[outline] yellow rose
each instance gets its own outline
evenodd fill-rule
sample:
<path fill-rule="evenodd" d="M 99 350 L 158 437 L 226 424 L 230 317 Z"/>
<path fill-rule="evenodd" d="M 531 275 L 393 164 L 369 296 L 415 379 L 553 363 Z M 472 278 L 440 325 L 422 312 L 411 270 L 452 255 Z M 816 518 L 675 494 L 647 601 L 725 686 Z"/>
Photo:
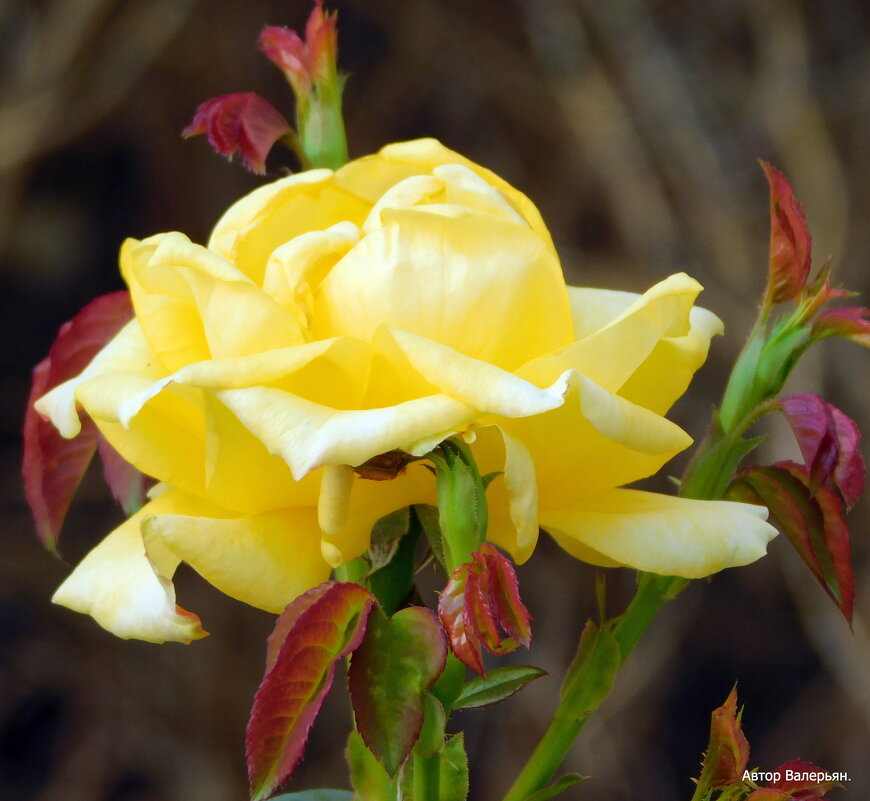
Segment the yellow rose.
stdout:
<path fill-rule="evenodd" d="M 388 512 L 413 503 L 434 501 L 434 479 L 422 463 L 412 463 L 392 480 L 372 481 L 351 469 L 392 450 L 422 455 L 452 433 L 464 433 L 484 471 L 502 471 L 487 491 L 491 506 L 489 539 L 522 561 L 529 558 L 541 525 L 570 553 L 590 562 L 695 578 L 758 559 L 774 533 L 760 508 L 725 502 L 698 502 L 618 487 L 654 473 L 691 439 L 663 416 L 688 385 L 721 325 L 715 315 L 692 306 L 701 286 L 684 274 L 674 275 L 642 294 L 566 287 L 552 241 L 533 203 L 501 179 L 430 139 L 392 145 L 338 169 L 303 172 L 262 187 L 232 206 L 218 223 L 206 248 L 175 232 L 124 243 L 120 263 L 137 315 L 81 374 L 37 402 L 65 437 L 77 434 L 79 403 L 124 458 L 161 482 L 151 501 L 92 551 L 58 590 L 54 601 L 89 614 L 120 637 L 187 641 L 203 634 L 196 616 L 177 608 L 171 576 L 182 560 L 226 594 L 272 612 L 329 576 L 330 568 L 366 552 L 372 523 Z"/>

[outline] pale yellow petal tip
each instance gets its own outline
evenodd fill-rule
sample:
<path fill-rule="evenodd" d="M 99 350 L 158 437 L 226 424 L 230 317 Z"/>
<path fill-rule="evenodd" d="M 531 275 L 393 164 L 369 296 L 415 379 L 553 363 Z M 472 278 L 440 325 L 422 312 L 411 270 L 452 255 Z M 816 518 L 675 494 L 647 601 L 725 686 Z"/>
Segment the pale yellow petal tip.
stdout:
<path fill-rule="evenodd" d="M 321 540 L 321 553 L 324 559 L 332 568 L 336 568 L 343 564 L 344 560 L 341 550 L 333 544 L 325 540 Z"/>

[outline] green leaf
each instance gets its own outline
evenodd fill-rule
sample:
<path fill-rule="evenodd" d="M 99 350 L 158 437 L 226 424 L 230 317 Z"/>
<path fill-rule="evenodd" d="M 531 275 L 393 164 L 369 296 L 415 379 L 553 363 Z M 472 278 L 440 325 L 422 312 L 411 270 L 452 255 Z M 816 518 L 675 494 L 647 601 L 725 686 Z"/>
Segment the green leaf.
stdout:
<path fill-rule="evenodd" d="M 586 625 L 582 634 L 576 655 L 565 677 L 561 695 L 564 707 L 568 708 L 573 719 L 579 720 L 585 717 L 599 706 L 609 693 L 621 664 L 621 656 L 618 640 L 608 627 L 600 628 L 591 619 Z"/>
<path fill-rule="evenodd" d="M 389 620 L 381 609 L 374 609 L 369 617 L 365 638 L 353 656 L 348 676 L 351 697 L 358 728 L 366 744 L 382 763 L 390 775 L 394 775 L 417 741 L 423 723 L 424 695 L 444 669 L 446 658 L 446 644 L 441 626 L 433 612 L 421 607 L 409 607 L 394 614 Z"/>
<path fill-rule="evenodd" d="M 353 731 L 350 735 L 346 752 L 346 759 L 350 768 L 351 782 L 356 794 L 356 798 L 366 801 L 393 801 L 396 797 L 396 783 L 365 744 L 359 732 Z"/>
<path fill-rule="evenodd" d="M 465 801 L 468 795 L 469 787 L 468 758 L 465 750 L 463 733 L 459 733 L 448 740 L 441 751 L 440 760 L 440 792 L 439 801 Z"/>
<path fill-rule="evenodd" d="M 373 572 L 378 571 L 391 562 L 399 546 L 399 542 L 409 529 L 409 507 L 404 507 L 384 516 L 377 521 L 372 529 L 368 554 Z"/>
<path fill-rule="evenodd" d="M 540 790 L 527 797 L 524 801 L 546 801 L 563 793 L 568 789 L 588 779 L 589 778 L 576 774 L 566 774 L 549 787 Z"/>
<path fill-rule="evenodd" d="M 445 669 L 432 689 L 432 693 L 442 704 L 448 714 L 454 707 L 456 700 L 462 692 L 467 671 L 466 665 L 459 660 L 452 652 L 448 652 Z"/>
<path fill-rule="evenodd" d="M 548 674 L 540 668 L 532 666 L 506 666 L 490 670 L 486 677 L 477 677 L 465 684 L 454 704 L 454 708 L 479 708 L 497 703 L 511 696 L 532 681 Z"/>
<path fill-rule="evenodd" d="M 353 797 L 353 793 L 347 790 L 333 789 L 313 789 L 304 791 L 276 796 L 273 796 L 269 801 L 350 801 Z M 385 797 L 383 801 L 392 801 Z"/>

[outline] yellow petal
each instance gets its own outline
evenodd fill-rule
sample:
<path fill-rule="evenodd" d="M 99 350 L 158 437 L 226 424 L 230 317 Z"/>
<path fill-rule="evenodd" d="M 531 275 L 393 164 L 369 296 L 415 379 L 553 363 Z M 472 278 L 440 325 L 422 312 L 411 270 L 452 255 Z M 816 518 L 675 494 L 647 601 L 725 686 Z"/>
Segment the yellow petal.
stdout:
<path fill-rule="evenodd" d="M 570 343 L 573 338 L 568 300 L 557 257 L 549 245 L 529 228 L 481 214 L 459 210 L 452 216 L 413 208 L 383 210 L 383 227 L 369 234 L 336 265 L 322 283 L 315 301 L 315 337 L 346 336 L 370 342 L 380 325 L 388 325 L 446 344 L 460 352 L 508 369 Z"/>
<path fill-rule="evenodd" d="M 726 568 L 748 564 L 764 556 L 768 542 L 776 535 L 776 530 L 765 522 L 767 510 L 759 506 L 722 501 L 699 501 L 634 490 L 618 489 L 576 502 L 572 508 L 546 510 L 541 516 L 541 523 L 565 549 L 586 561 L 607 566 L 617 564 L 645 571 L 688 578 L 700 578 Z"/>
<path fill-rule="evenodd" d="M 723 333 L 723 325 L 719 318 L 707 310 L 695 307 L 690 314 L 691 331 L 682 336 L 662 338 L 647 358 L 620 388 L 619 395 L 658 414 L 665 414 L 673 404 L 687 389 L 694 374 L 705 362 L 712 337 Z"/>
<path fill-rule="evenodd" d="M 517 374 L 541 386 L 550 383 L 566 370 L 573 369 L 592 379 L 600 386 L 612 392 L 618 391 L 623 384 L 647 359 L 662 338 L 684 336 L 689 332 L 689 312 L 702 286 L 685 274 L 676 274 L 657 284 L 601 327 L 591 331 L 560 351 L 540 357 L 523 366 Z M 575 321 L 575 328 L 585 329 L 589 324 L 583 321 L 583 309 L 578 309 L 575 296 L 572 312 L 580 316 L 579 326 Z M 620 292 L 614 303 L 602 304 L 607 311 L 626 298 Z M 597 309 L 591 313 L 599 320 L 608 312 Z"/>
<path fill-rule="evenodd" d="M 314 507 L 282 510 L 234 519 L 224 519 L 214 516 L 192 516 L 181 514 L 161 514 L 151 517 L 146 524 L 147 535 L 158 538 L 175 556 L 186 562 L 210 583 L 229 596 L 271 612 L 280 612 L 294 598 L 328 578 L 331 569 L 320 554 L 320 536 Z"/>
<path fill-rule="evenodd" d="M 122 253 L 122 268 L 130 289 L 137 316 L 150 345 L 169 372 L 189 363 L 210 358 L 238 357 L 302 343 L 304 336 L 298 320 L 225 259 L 191 242 L 180 233 L 157 235 L 140 243 L 127 244 Z"/>
<path fill-rule="evenodd" d="M 510 553 L 518 564 L 526 561 L 534 550 L 538 536 L 538 493 L 535 467 L 528 449 L 517 438 L 510 436 L 500 425 L 473 429 L 476 435 L 472 449 L 482 475 L 497 471 L 501 474 L 492 479 L 486 490 L 489 513 L 487 539 Z"/>
<path fill-rule="evenodd" d="M 245 197 L 230 208 L 217 224 L 209 241 L 209 248 L 235 264 L 258 285 L 262 285 L 267 264 L 272 253 L 281 245 L 306 232 L 323 230 L 342 221 L 349 221 L 360 227 L 369 212 L 371 205 L 336 183 L 330 170 L 311 170 L 294 175 L 264 187 Z"/>
<path fill-rule="evenodd" d="M 269 452 L 281 456 L 290 467 L 295 478 L 300 479 L 311 470 L 326 464 L 358 465 L 379 454 L 399 448 L 419 456 L 445 437 L 466 427 L 478 413 L 467 405 L 442 395 L 421 398 L 386 408 L 342 411 L 321 405 L 292 394 L 271 388 L 255 387 L 247 389 L 219 390 L 216 395 L 267 448 Z M 432 437 L 440 438 L 430 444 Z"/>
<path fill-rule="evenodd" d="M 77 406 L 76 393 L 80 385 L 95 377 L 120 372 L 140 373 L 153 380 L 161 375 L 156 360 L 145 339 L 138 321 L 134 319 L 124 326 L 119 332 L 95 357 L 83 372 L 53 389 L 36 402 L 35 407 L 40 413 L 47 416 L 62 435 L 67 438 L 75 437 L 81 429 Z"/>
<path fill-rule="evenodd" d="M 527 197 L 494 173 L 447 148 L 435 139 L 425 138 L 387 145 L 374 155 L 352 161 L 338 170 L 335 176 L 336 181 L 370 203 L 374 203 L 392 186 L 406 178 L 416 175 L 431 174 L 442 165 L 459 165 L 473 172 L 498 190 L 507 201 L 538 234 L 550 242 L 549 233 L 536 207 Z"/>
<path fill-rule="evenodd" d="M 178 491 L 170 491 L 152 501 L 111 533 L 85 557 L 52 597 L 55 603 L 92 616 L 101 626 L 119 637 L 141 639 L 153 642 L 177 641 L 185 643 L 205 636 L 198 617 L 176 606 L 174 588 L 170 580 L 180 560 L 161 547 L 147 554 L 140 527 L 144 520 L 154 513 L 200 510 L 200 505 Z"/>
<path fill-rule="evenodd" d="M 505 419 L 499 422 L 509 434 L 523 443 L 530 452 L 537 471 L 541 508 L 560 507 L 579 497 L 585 497 L 653 474 L 667 461 L 690 444 L 692 440 L 679 427 L 662 417 L 606 391 L 587 378 L 573 373 L 570 379 L 563 406 L 548 412 L 527 418 Z"/>

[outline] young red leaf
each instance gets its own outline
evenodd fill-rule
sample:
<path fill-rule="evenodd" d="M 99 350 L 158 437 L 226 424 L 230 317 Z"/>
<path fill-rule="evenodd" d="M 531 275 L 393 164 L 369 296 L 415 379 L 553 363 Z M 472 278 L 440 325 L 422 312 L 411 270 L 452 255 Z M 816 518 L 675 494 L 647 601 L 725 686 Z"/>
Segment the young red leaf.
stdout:
<path fill-rule="evenodd" d="M 770 188 L 770 241 L 768 286 L 766 296 L 768 303 L 782 303 L 795 299 L 807 282 L 811 263 L 811 239 L 803 209 L 796 198 L 788 181 L 777 169 L 768 163 L 760 161 Z"/>
<path fill-rule="evenodd" d="M 365 637 L 353 655 L 349 672 L 349 685 L 357 726 L 367 746 L 380 761 L 392 777 L 410 753 L 419 736 L 423 721 L 423 697 L 444 669 L 447 653 L 443 631 L 434 613 L 422 607 L 407 607 L 389 618 L 377 607 L 369 617 Z"/>
<path fill-rule="evenodd" d="M 214 150 L 230 159 L 238 152 L 247 168 L 259 174 L 265 173 L 265 159 L 275 143 L 291 130 L 289 123 L 268 101 L 252 92 L 223 95 L 209 99 L 199 106 L 192 121 L 181 133 L 186 138 L 205 133 Z"/>
<path fill-rule="evenodd" d="M 83 421 L 81 433 L 70 441 L 61 437 L 52 424 L 40 416 L 33 407 L 34 402 L 49 390 L 80 373 L 100 350 L 133 315 L 129 294 L 125 291 L 100 296 L 86 306 L 70 321 L 63 325 L 46 358 L 35 368 L 24 421 L 24 448 L 22 468 L 26 498 L 33 514 L 39 538 L 47 549 L 56 553 L 59 534 L 73 496 L 95 451 L 98 437 L 96 427 L 89 421 Z"/>
<path fill-rule="evenodd" d="M 795 759 L 781 765 L 773 772 L 783 777 L 769 786 L 784 791 L 792 801 L 810 801 L 814 799 L 821 799 L 824 794 L 835 786 L 837 782 L 830 779 L 828 772 L 821 769 L 813 764 L 799 759 Z"/>
<path fill-rule="evenodd" d="M 292 602 L 278 619 L 267 657 L 267 671 L 256 693 L 247 729 L 246 748 L 252 801 L 266 799 L 289 778 L 301 758 L 308 733 L 332 684 L 336 662 L 357 648 L 362 640 L 373 601 L 367 590 L 353 583 L 328 582 Z"/>
<path fill-rule="evenodd" d="M 866 477 L 866 468 L 864 459 L 859 449 L 861 438 L 861 433 L 856 423 L 838 408 L 832 406 L 831 409 L 834 420 L 838 444 L 838 457 L 834 470 L 833 481 L 840 491 L 845 501 L 847 508 L 854 506 L 859 499 L 864 489 Z"/>
<path fill-rule="evenodd" d="M 870 347 L 870 308 L 856 306 L 833 308 L 814 316 L 811 333 L 815 339 L 836 336 L 847 338 L 866 347 Z"/>
<path fill-rule="evenodd" d="M 710 783 L 711 787 L 725 787 L 740 780 L 748 763 L 750 750 L 749 744 L 742 731 L 740 714 L 737 710 L 737 691 L 735 686 L 722 706 L 713 711 L 711 718 L 710 740 L 705 760 L 710 759 L 714 760 Z"/>
<path fill-rule="evenodd" d="M 810 478 L 807 468 L 792 462 L 782 462 L 766 467 L 753 467 L 740 472 L 728 492 L 727 498 L 766 505 L 777 524 L 790 540 L 812 573 L 850 623 L 855 593 L 855 584 L 850 562 L 850 546 L 842 501 L 831 487 L 825 486 L 812 494 L 810 490 Z"/>
<path fill-rule="evenodd" d="M 781 399 L 778 404 L 786 417 L 795 435 L 810 476 L 813 491 L 824 484 L 831 478 L 837 461 L 839 449 L 836 425 L 831 411 L 833 407 L 819 396 L 811 393 L 800 393 Z"/>
<path fill-rule="evenodd" d="M 510 560 L 491 545 L 484 543 L 479 550 L 485 561 L 490 578 L 489 585 L 491 601 L 496 613 L 497 619 L 505 631 L 517 642 L 528 648 L 531 640 L 531 616 L 522 602 L 520 597 L 517 577 Z"/>
<path fill-rule="evenodd" d="M 521 642 L 528 647 L 531 636 L 531 617 L 520 599 L 516 577 L 511 563 L 492 546 L 485 543 L 472 556 L 472 561 L 462 565 L 454 572 L 439 599 L 439 614 L 455 655 L 470 668 L 481 675 L 485 675 L 482 659 L 482 647 L 497 655 L 514 651 Z"/>

